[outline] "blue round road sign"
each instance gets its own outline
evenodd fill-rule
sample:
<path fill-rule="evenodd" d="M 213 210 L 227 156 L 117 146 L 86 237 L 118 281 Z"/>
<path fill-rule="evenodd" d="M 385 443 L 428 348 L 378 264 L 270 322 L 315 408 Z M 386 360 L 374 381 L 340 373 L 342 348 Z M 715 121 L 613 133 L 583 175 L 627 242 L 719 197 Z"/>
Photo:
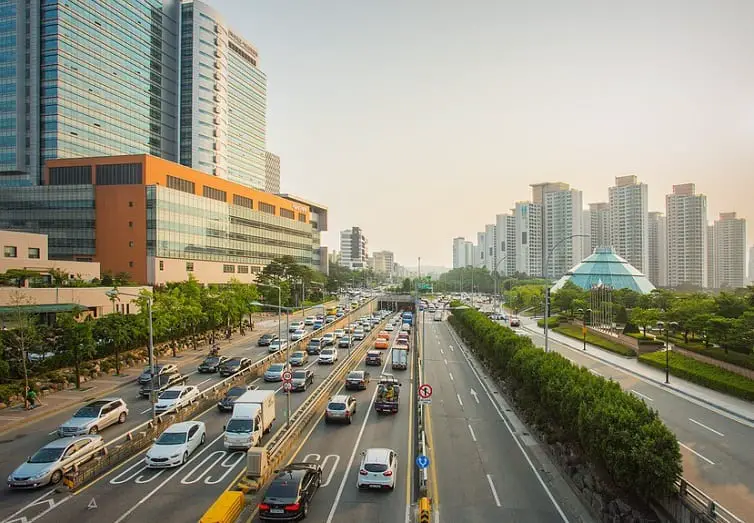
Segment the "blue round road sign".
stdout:
<path fill-rule="evenodd" d="M 429 459 L 427 456 L 423 455 L 419 455 L 416 459 L 416 465 L 417 465 L 419 469 L 424 469 L 428 467 L 429 465 Z"/>

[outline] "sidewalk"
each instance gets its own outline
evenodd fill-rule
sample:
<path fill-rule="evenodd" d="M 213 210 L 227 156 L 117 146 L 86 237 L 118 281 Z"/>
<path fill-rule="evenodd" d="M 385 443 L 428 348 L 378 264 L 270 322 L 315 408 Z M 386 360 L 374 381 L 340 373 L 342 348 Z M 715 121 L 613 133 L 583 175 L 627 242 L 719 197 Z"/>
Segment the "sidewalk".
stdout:
<path fill-rule="evenodd" d="M 595 359 L 610 366 L 615 367 L 644 380 L 720 410 L 754 424 L 754 403 L 712 390 L 671 375 L 669 384 L 665 383 L 665 372 L 641 363 L 635 358 L 621 356 L 587 343 L 587 353 L 583 352 L 583 342 L 560 334 L 550 330 L 548 334 L 550 340 L 556 342 L 553 346 L 557 351 L 567 355 L 565 347 L 559 347 L 564 345 L 578 353 Z M 536 326 L 536 322 L 527 322 L 523 324 L 524 330 L 538 334 L 543 335 L 543 329 Z"/>
<path fill-rule="evenodd" d="M 18 427 L 38 421 L 59 413 L 74 406 L 91 401 L 99 397 L 104 397 L 125 386 L 133 383 L 142 372 L 142 366 L 123 368 L 120 376 L 107 375 L 82 383 L 81 390 L 73 389 L 61 390 L 41 396 L 42 405 L 32 410 L 25 410 L 24 405 L 11 406 L 0 411 L 0 435 Z M 218 339 L 218 343 L 223 347 L 229 347 L 255 339 L 254 334 L 260 335 L 277 327 L 277 317 L 273 317 L 255 322 L 255 328 L 252 334 L 241 336 L 237 334 L 232 340 Z M 160 363 L 184 364 L 190 361 L 200 360 L 207 356 L 206 346 L 200 346 L 197 350 L 187 349 L 177 353 L 176 358 L 169 355 L 160 358 Z M 291 314 L 291 318 L 301 315 L 301 311 Z M 287 318 L 282 316 L 283 327 Z"/>

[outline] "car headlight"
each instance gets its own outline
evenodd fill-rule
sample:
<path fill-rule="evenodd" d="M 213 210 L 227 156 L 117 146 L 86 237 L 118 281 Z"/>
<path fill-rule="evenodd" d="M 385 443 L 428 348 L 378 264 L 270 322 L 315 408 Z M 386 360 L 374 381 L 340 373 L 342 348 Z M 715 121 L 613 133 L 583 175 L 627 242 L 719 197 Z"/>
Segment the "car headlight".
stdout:
<path fill-rule="evenodd" d="M 178 453 L 176 453 L 170 456 L 171 460 L 172 459 L 176 458 L 180 456 L 180 452 Z"/>
<path fill-rule="evenodd" d="M 32 476 L 31 475 L 31 479 L 35 479 L 33 480 L 39 479 L 48 474 L 48 470 L 44 470 Z"/>

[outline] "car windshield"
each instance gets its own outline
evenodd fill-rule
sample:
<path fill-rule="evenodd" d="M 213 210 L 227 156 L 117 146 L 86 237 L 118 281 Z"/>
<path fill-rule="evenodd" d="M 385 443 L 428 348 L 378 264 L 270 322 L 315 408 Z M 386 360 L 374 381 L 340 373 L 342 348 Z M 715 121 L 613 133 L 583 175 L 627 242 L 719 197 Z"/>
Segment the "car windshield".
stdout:
<path fill-rule="evenodd" d="M 302 329 L 300 329 L 295 331 L 295 334 L 301 335 L 306 333 L 306 331 Z"/>
<path fill-rule="evenodd" d="M 328 410 L 339 411 L 345 410 L 346 407 L 344 403 L 340 403 L 332 402 L 328 404 Z"/>
<path fill-rule="evenodd" d="M 297 352 L 292 353 L 291 358 L 303 358 L 305 354 L 306 353 L 299 351 L 295 351 Z"/>
<path fill-rule="evenodd" d="M 219 358 L 217 357 L 208 357 L 210 358 L 206 358 L 203 363 L 209 365 L 215 365 L 219 362 Z"/>
<path fill-rule="evenodd" d="M 73 418 L 90 418 L 99 417 L 100 407 L 96 406 L 85 406 L 77 411 L 74 415 Z"/>
<path fill-rule="evenodd" d="M 159 437 L 155 443 L 158 445 L 179 445 L 185 443 L 187 437 L 187 433 L 183 432 L 165 432 Z"/>
<path fill-rule="evenodd" d="M 66 448 L 62 447 L 60 448 L 42 448 L 32 456 L 29 458 L 28 463 L 34 463 L 38 464 L 45 463 L 51 463 L 56 461 L 60 458 Z"/>
<path fill-rule="evenodd" d="M 362 379 L 363 377 L 363 372 L 359 371 L 353 371 L 348 374 L 347 379 Z"/>
<path fill-rule="evenodd" d="M 231 433 L 245 433 L 252 432 L 253 424 L 251 419 L 245 419 L 231 418 L 228 423 L 226 427 L 226 432 Z"/>
<path fill-rule="evenodd" d="M 375 473 L 379 473 L 384 472 L 387 470 L 387 466 L 385 464 L 371 463 L 367 463 L 364 465 L 364 469 L 369 472 Z"/>
<path fill-rule="evenodd" d="M 270 365 L 269 370 L 270 371 L 275 372 L 279 372 L 283 370 L 285 365 L 277 363 L 275 364 Z"/>
<path fill-rule="evenodd" d="M 175 390 L 170 390 L 163 392 L 159 397 L 159 399 L 175 399 L 179 397 L 181 391 Z"/>
<path fill-rule="evenodd" d="M 266 493 L 264 498 L 298 498 L 298 483 L 293 481 L 283 480 L 277 480 L 271 484 Z"/>
<path fill-rule="evenodd" d="M 235 388 L 231 388 L 226 394 L 226 397 L 238 397 L 247 391 L 245 390 L 247 389 L 240 387 L 233 387 Z"/>
<path fill-rule="evenodd" d="M 331 349 L 326 349 L 322 351 L 321 355 L 324 356 L 329 356 L 333 355 L 334 351 Z"/>
<path fill-rule="evenodd" d="M 296 379 L 302 379 L 306 378 L 307 374 L 307 371 L 295 371 L 293 374 L 293 378 Z"/>
<path fill-rule="evenodd" d="M 271 334 L 264 334 L 262 337 L 262 339 L 272 339 L 273 337 L 273 335 Z"/>
<path fill-rule="evenodd" d="M 311 339 L 309 342 L 310 345 L 317 345 L 321 343 L 321 339 L 319 338 L 313 338 L 315 339 Z"/>
<path fill-rule="evenodd" d="M 235 359 L 231 359 L 224 364 L 224 366 L 228 367 L 239 366 L 240 364 L 240 360 Z"/>

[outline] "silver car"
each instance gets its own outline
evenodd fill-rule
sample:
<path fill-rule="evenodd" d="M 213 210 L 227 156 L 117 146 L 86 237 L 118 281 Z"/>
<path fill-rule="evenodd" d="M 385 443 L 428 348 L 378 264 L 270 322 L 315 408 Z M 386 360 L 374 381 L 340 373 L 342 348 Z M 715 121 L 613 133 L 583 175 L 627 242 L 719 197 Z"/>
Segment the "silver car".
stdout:
<path fill-rule="evenodd" d="M 282 363 L 274 363 L 268 367 L 263 376 L 264 381 L 275 382 L 283 380 L 282 375 L 286 370 L 290 370 L 288 366 Z"/>
<path fill-rule="evenodd" d="M 57 430 L 58 437 L 65 437 L 78 436 L 86 434 L 95 434 L 107 427 L 116 423 L 124 423 L 129 413 L 126 402 L 120 398 L 104 398 L 92 402 L 81 408 L 74 414 L 72 418 L 60 425 Z"/>
<path fill-rule="evenodd" d="M 50 484 L 54 485 L 60 482 L 67 471 L 93 458 L 96 453 L 104 447 L 104 441 L 100 435 L 88 435 L 75 437 L 59 439 L 47 444 L 30 457 L 13 472 L 8 477 L 7 481 L 10 488 L 34 488 Z"/>

